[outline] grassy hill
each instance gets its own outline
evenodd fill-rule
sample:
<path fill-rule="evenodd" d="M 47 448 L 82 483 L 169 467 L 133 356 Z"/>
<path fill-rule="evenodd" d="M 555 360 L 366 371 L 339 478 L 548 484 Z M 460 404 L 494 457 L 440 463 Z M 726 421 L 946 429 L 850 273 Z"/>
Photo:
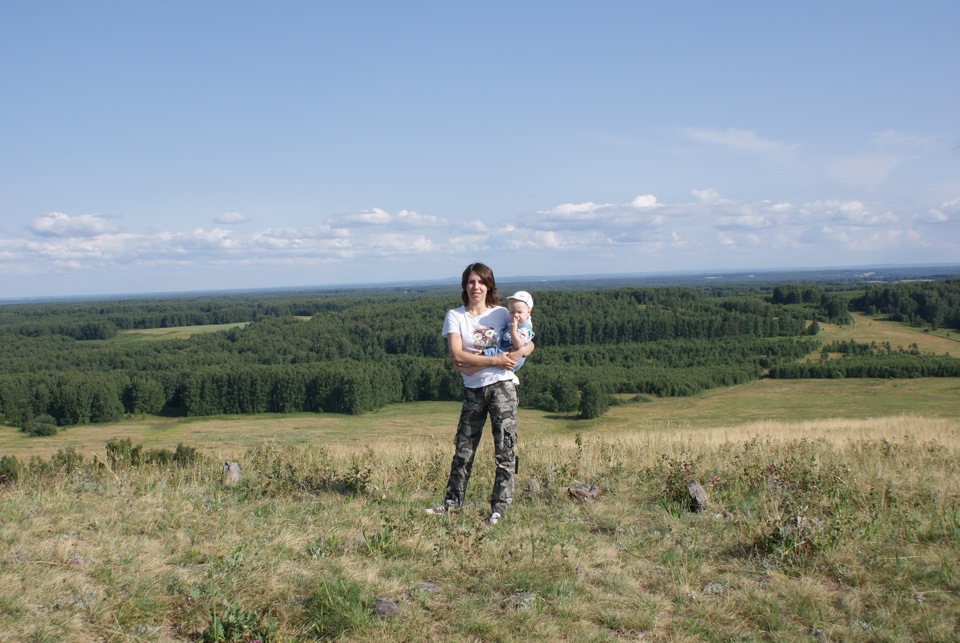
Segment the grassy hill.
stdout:
<path fill-rule="evenodd" d="M 442 498 L 458 404 L 441 402 L 398 405 L 360 416 L 309 414 L 189 419 L 148 416 L 111 424 L 73 427 L 51 438 L 28 438 L 11 426 L 0 429 L 0 454 L 45 461 L 0 483 L 0 641 L 407 640 L 677 641 L 684 640 L 948 641 L 960 633 L 960 379 L 914 380 L 764 380 L 684 399 L 625 398 L 597 421 L 522 409 L 516 500 L 505 520 L 492 529 L 483 525 L 494 468 L 489 438 L 483 441 L 463 512 L 445 517 L 426 516 L 422 510 Z M 184 443 L 198 448 L 197 458 L 182 465 L 150 465 L 108 460 L 105 442 L 126 436 L 152 450 Z M 872 341 L 902 329 L 858 318 L 856 328 L 838 329 L 840 338 Z M 689 512 L 686 483 L 698 479 L 711 497 L 705 512 Z M 239 461 L 243 475 L 236 487 L 220 484 L 223 459 Z M 594 500 L 573 500 L 566 489 L 580 483 L 595 485 L 601 494 Z"/>
<path fill-rule="evenodd" d="M 527 431 L 521 441 L 517 499 L 507 518 L 493 529 L 483 526 L 493 469 L 489 443 L 482 448 L 463 512 L 445 517 L 426 516 L 423 508 L 440 500 L 450 457 L 449 436 L 415 428 L 406 436 L 344 442 L 316 438 L 300 444 L 263 443 L 237 454 L 244 476 L 235 488 L 219 484 L 220 460 L 203 459 L 183 467 L 113 465 L 112 470 L 62 457 L 43 475 L 25 475 L 0 487 L 0 533 L 7 551 L 0 564 L 0 640 L 146 641 L 331 639 L 393 641 L 416 640 L 953 640 L 960 622 L 960 422 L 953 418 L 895 416 L 875 419 L 769 420 L 711 428 L 690 426 L 552 435 Z M 690 513 L 685 502 L 685 484 L 695 477 L 712 497 L 706 512 Z M 602 493 L 596 500 L 573 501 L 564 490 L 580 482 L 596 485 Z M 394 616 L 377 617 L 378 605 L 396 608 Z"/>

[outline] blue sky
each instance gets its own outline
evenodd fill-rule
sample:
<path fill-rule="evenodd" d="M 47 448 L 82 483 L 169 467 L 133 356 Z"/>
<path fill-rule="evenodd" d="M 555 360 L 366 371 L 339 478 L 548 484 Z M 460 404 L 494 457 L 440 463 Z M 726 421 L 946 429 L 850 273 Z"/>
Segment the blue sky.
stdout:
<path fill-rule="evenodd" d="M 0 2 L 0 298 L 373 283 L 457 277 L 465 264 L 480 259 L 499 276 L 809 268 L 878 264 L 957 263 L 960 256 L 959 2 L 491 2 L 93 2 Z"/>

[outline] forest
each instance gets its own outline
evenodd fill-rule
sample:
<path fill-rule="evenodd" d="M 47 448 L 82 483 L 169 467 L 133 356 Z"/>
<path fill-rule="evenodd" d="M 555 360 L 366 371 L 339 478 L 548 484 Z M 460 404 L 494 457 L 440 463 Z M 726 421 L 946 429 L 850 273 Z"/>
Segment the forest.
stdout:
<path fill-rule="evenodd" d="M 128 414 L 164 414 L 172 416 L 304 412 L 360 414 L 391 404 L 422 400 L 459 400 L 462 392 L 460 377 L 447 358 L 440 327 L 445 311 L 459 304 L 457 291 L 332 291 L 0 305 L 0 420 L 35 435 L 52 434 L 62 426 L 114 421 Z M 854 291 L 804 283 L 758 288 L 631 287 L 534 291 L 537 349 L 521 370 L 521 405 L 559 412 L 576 411 L 584 393 L 684 396 L 762 378 L 909 377 L 960 376 L 960 359 L 922 354 L 907 347 L 825 346 L 817 336 L 820 323 L 848 324 L 850 309 L 920 326 L 960 329 L 960 279 L 883 285 Z M 234 325 L 177 339 L 149 339 L 130 333 L 139 329 Z"/>

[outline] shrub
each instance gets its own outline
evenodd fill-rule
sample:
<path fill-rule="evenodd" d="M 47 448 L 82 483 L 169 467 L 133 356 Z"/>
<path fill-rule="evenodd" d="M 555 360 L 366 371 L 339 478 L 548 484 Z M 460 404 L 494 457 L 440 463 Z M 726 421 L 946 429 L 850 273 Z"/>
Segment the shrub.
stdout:
<path fill-rule="evenodd" d="M 108 462 L 111 468 L 116 468 L 119 466 L 123 466 L 127 467 L 139 465 L 143 460 L 142 445 L 133 446 L 130 438 L 117 438 L 109 440 L 106 444 L 106 451 Z"/>
<path fill-rule="evenodd" d="M 0 484 L 17 481 L 19 478 L 23 468 L 18 459 L 13 456 L 3 456 L 0 460 Z"/>
<path fill-rule="evenodd" d="M 58 431 L 57 422 L 52 416 L 45 414 L 32 419 L 23 426 L 21 430 L 25 432 L 32 437 L 43 437 L 55 435 Z"/>
<path fill-rule="evenodd" d="M 81 454 L 77 452 L 73 446 L 66 449 L 62 449 L 52 456 L 50 462 L 51 467 L 55 470 L 59 470 L 67 474 L 71 473 L 80 468 L 83 464 L 83 458 Z"/>

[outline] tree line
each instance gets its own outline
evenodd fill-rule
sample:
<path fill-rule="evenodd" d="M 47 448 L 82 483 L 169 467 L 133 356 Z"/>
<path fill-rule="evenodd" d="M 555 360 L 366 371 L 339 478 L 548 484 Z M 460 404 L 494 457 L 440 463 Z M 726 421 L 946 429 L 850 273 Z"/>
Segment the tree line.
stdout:
<path fill-rule="evenodd" d="M 459 304 L 457 293 L 402 293 L 393 292 L 268 298 L 174 299 L 166 309 L 162 300 L 11 306 L 0 306 L 0 416 L 6 423 L 41 433 L 60 426 L 117 420 L 125 414 L 161 413 L 186 416 L 226 414 L 309 412 L 364 413 L 394 402 L 461 399 L 462 382 L 449 360 L 440 327 L 446 310 Z M 575 410 L 587 385 L 607 392 L 684 396 L 715 387 L 749 382 L 769 372 L 779 377 L 810 377 L 813 372 L 786 368 L 820 347 L 815 320 L 837 319 L 835 294 L 805 286 L 764 293 L 669 287 L 536 292 L 534 316 L 538 349 L 520 372 L 522 405 L 563 412 Z M 245 326 L 168 340 L 131 340 L 121 330 L 176 319 L 191 323 L 202 318 L 221 324 L 226 319 L 248 322 Z M 75 332 L 105 324 L 121 332 Z"/>
<path fill-rule="evenodd" d="M 851 299 L 851 308 L 868 314 L 884 316 L 893 321 L 905 322 L 915 326 L 928 326 L 934 330 L 945 328 L 960 330 L 960 278 L 940 281 L 927 281 L 871 286 L 861 295 Z"/>

